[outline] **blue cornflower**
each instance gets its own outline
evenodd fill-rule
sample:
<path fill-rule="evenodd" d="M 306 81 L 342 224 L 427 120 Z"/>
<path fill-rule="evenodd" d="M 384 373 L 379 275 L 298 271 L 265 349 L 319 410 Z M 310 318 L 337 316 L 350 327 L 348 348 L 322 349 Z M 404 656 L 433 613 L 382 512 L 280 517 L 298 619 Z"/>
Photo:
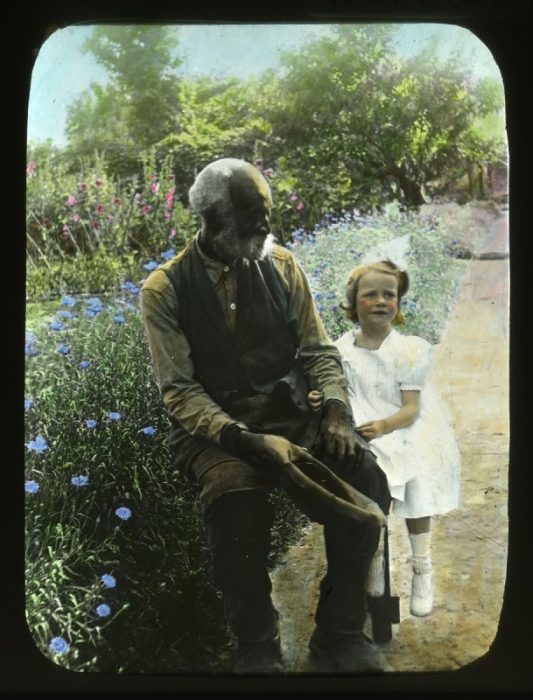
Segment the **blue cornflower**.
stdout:
<path fill-rule="evenodd" d="M 83 369 L 85 369 L 89 367 L 91 363 L 91 362 L 87 360 L 83 360 L 79 362 L 79 367 Z"/>
<path fill-rule="evenodd" d="M 57 347 L 57 351 L 65 355 L 70 353 L 70 347 L 66 344 L 62 343 Z"/>
<path fill-rule="evenodd" d="M 314 296 L 316 301 L 319 301 L 323 299 L 324 295 L 322 292 L 316 292 Z"/>
<path fill-rule="evenodd" d="M 99 605 L 96 609 L 97 614 L 101 617 L 106 617 L 110 615 L 111 611 L 111 610 L 110 606 L 104 603 Z"/>
<path fill-rule="evenodd" d="M 67 306 L 73 306 L 77 303 L 75 298 L 71 296 L 67 295 L 65 295 L 61 300 L 60 304 Z"/>
<path fill-rule="evenodd" d="M 97 297 L 92 297 L 87 300 L 87 306 L 88 306 L 92 308 L 102 308 L 103 304 L 101 300 Z"/>
<path fill-rule="evenodd" d="M 126 507 L 120 507 L 115 510 L 115 513 L 120 519 L 124 520 L 128 520 L 131 516 L 132 514 L 130 509 Z"/>
<path fill-rule="evenodd" d="M 44 438 L 39 434 L 35 439 L 30 441 L 27 445 L 28 449 L 37 453 L 41 453 L 48 449 L 48 446 Z"/>
<path fill-rule="evenodd" d="M 93 317 L 97 315 L 101 312 L 103 308 L 103 304 L 101 300 L 97 297 L 92 297 L 87 300 L 86 316 Z"/>
<path fill-rule="evenodd" d="M 91 318 L 96 316 L 100 313 L 102 309 L 100 308 L 92 308 L 92 307 L 86 309 L 85 314 L 86 316 Z"/>
<path fill-rule="evenodd" d="M 25 410 L 29 410 L 33 405 L 33 401 L 30 397 L 30 399 L 26 399 L 24 400 L 24 404 Z"/>
<path fill-rule="evenodd" d="M 139 431 L 146 435 L 153 435 L 157 432 L 156 429 L 151 426 L 148 426 L 143 428 Z"/>
<path fill-rule="evenodd" d="M 148 261 L 150 262 L 144 264 L 143 267 L 145 270 L 150 271 L 154 270 L 155 269 L 160 266 L 154 261 Z"/>
<path fill-rule="evenodd" d="M 120 324 L 125 322 L 126 319 L 125 319 L 124 315 L 120 314 L 118 314 L 114 316 L 113 319 L 115 322 Z"/>
<path fill-rule="evenodd" d="M 78 476 L 74 476 L 71 478 L 71 482 L 74 486 L 78 487 L 82 487 L 88 485 L 89 481 L 88 477 L 84 475 L 80 475 Z"/>
<path fill-rule="evenodd" d="M 65 328 L 64 324 L 58 321 L 52 321 L 49 325 L 49 329 L 57 331 L 62 330 Z"/>
<path fill-rule="evenodd" d="M 28 493 L 35 493 L 38 491 L 40 487 L 38 483 L 34 480 L 30 480 L 25 482 L 25 492 Z"/>
<path fill-rule="evenodd" d="M 107 416 L 110 420 L 117 421 L 121 420 L 122 416 L 119 412 L 109 412 L 107 415 Z"/>
<path fill-rule="evenodd" d="M 97 427 L 97 421 L 93 419 L 87 419 L 85 422 L 86 427 L 90 429 L 93 429 Z"/>
<path fill-rule="evenodd" d="M 39 354 L 39 351 L 35 348 L 34 344 L 34 340 L 33 339 L 25 343 L 25 354 L 26 354 L 30 356 L 34 356 Z"/>
<path fill-rule="evenodd" d="M 128 291 L 133 294 L 137 294 L 140 291 L 138 287 L 130 281 L 127 281 L 121 285 L 122 288 Z"/>
<path fill-rule="evenodd" d="M 176 253 L 175 248 L 172 248 L 172 247 L 167 250 L 161 253 L 160 252 L 161 257 L 165 260 L 169 260 L 173 257 L 174 257 Z"/>
<path fill-rule="evenodd" d="M 339 310 L 339 306 L 336 304 L 335 303 L 332 307 L 332 311 L 335 313 L 337 313 Z"/>
<path fill-rule="evenodd" d="M 101 575 L 101 580 L 106 588 L 114 588 L 116 585 L 116 579 L 112 575 L 106 574 Z"/>
<path fill-rule="evenodd" d="M 70 648 L 69 645 L 64 638 L 60 637 L 56 637 L 51 640 L 49 647 L 53 652 L 62 654 L 67 652 Z"/>
<path fill-rule="evenodd" d="M 74 313 L 73 315 L 70 311 L 64 310 L 59 310 L 56 315 L 62 318 L 66 318 L 70 319 L 74 318 Z"/>

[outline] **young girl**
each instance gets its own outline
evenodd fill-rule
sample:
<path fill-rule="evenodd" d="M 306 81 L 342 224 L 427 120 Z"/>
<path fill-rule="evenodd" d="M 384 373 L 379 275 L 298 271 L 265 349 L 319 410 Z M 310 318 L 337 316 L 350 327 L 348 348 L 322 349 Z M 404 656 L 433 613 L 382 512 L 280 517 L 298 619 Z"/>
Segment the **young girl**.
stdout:
<path fill-rule="evenodd" d="M 409 280 L 407 273 L 387 260 L 357 267 L 350 274 L 346 290 L 348 305 L 342 305 L 348 318 L 356 323 L 356 328 L 344 334 L 336 343 L 341 354 L 348 385 L 348 393 L 358 432 L 370 445 L 380 466 L 387 475 L 395 515 L 405 518 L 411 544 L 413 573 L 410 606 L 412 615 L 423 616 L 429 614 L 433 606 L 432 567 L 430 552 L 430 516 L 446 513 L 457 507 L 459 498 L 460 457 L 453 432 L 447 420 L 446 411 L 428 380 L 432 362 L 432 346 L 420 337 L 402 335 L 392 328 L 393 324 L 403 323 L 399 302 L 408 290 Z M 382 552 L 377 551 L 371 566 L 367 587 L 369 595 L 380 596 L 384 591 L 384 572 Z M 322 401 L 322 394 L 311 390 L 308 399 L 312 408 L 319 411 Z"/>

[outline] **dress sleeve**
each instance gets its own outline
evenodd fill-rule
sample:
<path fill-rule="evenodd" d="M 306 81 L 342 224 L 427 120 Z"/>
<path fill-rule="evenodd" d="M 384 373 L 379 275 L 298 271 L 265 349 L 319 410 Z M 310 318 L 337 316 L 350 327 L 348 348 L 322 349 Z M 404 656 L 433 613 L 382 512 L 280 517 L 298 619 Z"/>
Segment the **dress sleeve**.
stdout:
<path fill-rule="evenodd" d="M 398 381 L 400 386 L 400 390 L 421 390 L 428 380 L 432 368 L 433 358 L 433 348 L 425 339 L 415 336 L 407 336 L 402 339 L 401 347 L 398 350 L 395 360 Z"/>

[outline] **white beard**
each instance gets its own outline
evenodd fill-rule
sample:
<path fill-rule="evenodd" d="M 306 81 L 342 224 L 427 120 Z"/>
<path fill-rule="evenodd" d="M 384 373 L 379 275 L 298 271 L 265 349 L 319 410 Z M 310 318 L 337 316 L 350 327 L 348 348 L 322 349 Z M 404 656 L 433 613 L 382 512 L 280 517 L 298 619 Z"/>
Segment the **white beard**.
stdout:
<path fill-rule="evenodd" d="M 251 238 L 241 239 L 236 239 L 233 227 L 225 227 L 220 231 L 216 237 L 211 240 L 211 246 L 214 253 L 223 259 L 228 259 L 245 258 L 249 260 L 263 260 L 272 249 L 276 241 L 274 236 L 271 232 L 264 238 L 255 236 Z"/>

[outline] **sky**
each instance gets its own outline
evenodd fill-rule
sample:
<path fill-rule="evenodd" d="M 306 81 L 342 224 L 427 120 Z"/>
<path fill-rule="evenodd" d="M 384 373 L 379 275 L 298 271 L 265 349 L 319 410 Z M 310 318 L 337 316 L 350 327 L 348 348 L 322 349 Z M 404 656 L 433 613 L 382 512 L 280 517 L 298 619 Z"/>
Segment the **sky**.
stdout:
<path fill-rule="evenodd" d="M 251 75 L 260 75 L 264 70 L 278 67 L 281 51 L 296 50 L 305 42 L 331 31 L 331 24 L 183 24 L 176 28 L 180 38 L 179 53 L 185 59 L 179 72 L 189 76 L 208 75 L 215 77 L 232 76 L 245 78 Z M 93 83 L 106 84 L 107 76 L 105 70 L 97 64 L 93 56 L 82 51 L 82 45 L 94 27 L 73 25 L 56 31 L 41 46 L 33 68 L 28 107 L 28 140 L 34 142 L 50 139 L 59 147 L 66 144 L 65 130 L 68 106 Z M 443 58 L 460 50 L 475 76 L 491 75 L 501 80 L 500 73 L 490 51 L 477 36 L 465 28 L 446 24 L 412 24 L 399 27 L 397 48 L 408 55 L 418 51 L 436 34 L 442 41 L 441 48 Z"/>

